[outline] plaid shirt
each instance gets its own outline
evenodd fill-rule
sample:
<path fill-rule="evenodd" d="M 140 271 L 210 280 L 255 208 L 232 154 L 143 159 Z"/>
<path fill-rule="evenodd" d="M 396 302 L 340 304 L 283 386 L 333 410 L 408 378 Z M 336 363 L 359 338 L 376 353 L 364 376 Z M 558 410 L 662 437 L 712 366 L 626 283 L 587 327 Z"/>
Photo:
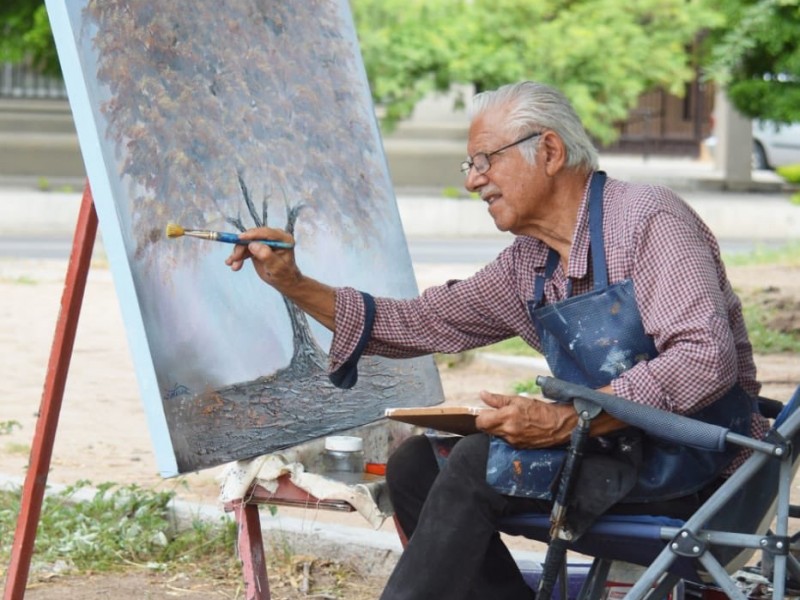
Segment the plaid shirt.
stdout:
<path fill-rule="evenodd" d="M 689 205 L 667 187 L 629 183 L 609 178 L 605 186 L 603 227 L 609 283 L 632 278 L 645 332 L 652 337 L 660 355 L 650 361 L 640 362 L 611 382 L 614 392 L 623 398 L 680 414 L 690 414 L 714 402 L 736 382 L 754 396 L 760 390 L 740 304 L 728 281 L 716 238 Z M 365 353 L 401 358 L 437 352 L 454 353 L 491 344 L 517 335 L 539 351 L 542 347 L 527 310 L 536 275 L 544 272 L 549 247 L 533 237 L 520 236 L 494 260 L 467 280 L 452 280 L 423 292 L 418 298 L 407 300 L 376 298 L 375 321 Z M 567 277 L 573 280 L 573 296 L 592 290 L 588 213 L 588 179 L 574 234 L 567 273 L 560 264 L 544 289 L 544 304 L 566 299 Z M 351 288 L 339 288 L 336 297 L 336 328 L 330 354 L 331 370 L 336 369 L 352 354 L 364 328 L 364 306 L 361 294 Z M 766 420 L 754 414 L 751 435 L 760 439 L 769 427 Z M 745 452 L 739 454 L 729 473 L 747 457 Z"/>

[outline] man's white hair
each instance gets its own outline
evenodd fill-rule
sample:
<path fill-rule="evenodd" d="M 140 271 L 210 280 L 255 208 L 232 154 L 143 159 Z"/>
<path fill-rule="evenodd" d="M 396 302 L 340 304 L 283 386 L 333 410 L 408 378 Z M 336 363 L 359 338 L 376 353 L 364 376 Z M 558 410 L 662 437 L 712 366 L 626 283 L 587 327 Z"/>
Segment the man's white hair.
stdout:
<path fill-rule="evenodd" d="M 549 85 L 527 81 L 503 86 L 495 90 L 481 92 L 473 97 L 470 107 L 470 118 L 474 119 L 484 112 L 503 107 L 507 109 L 506 129 L 513 136 L 520 136 L 537 131 L 552 130 L 563 140 L 567 154 L 567 166 L 573 168 L 585 168 L 594 170 L 598 169 L 598 154 L 581 121 L 568 99 L 559 91 Z M 524 143 L 519 147 L 524 158 L 532 165 L 535 161 L 535 144 Z M 539 139 L 534 137 L 533 143 Z"/>

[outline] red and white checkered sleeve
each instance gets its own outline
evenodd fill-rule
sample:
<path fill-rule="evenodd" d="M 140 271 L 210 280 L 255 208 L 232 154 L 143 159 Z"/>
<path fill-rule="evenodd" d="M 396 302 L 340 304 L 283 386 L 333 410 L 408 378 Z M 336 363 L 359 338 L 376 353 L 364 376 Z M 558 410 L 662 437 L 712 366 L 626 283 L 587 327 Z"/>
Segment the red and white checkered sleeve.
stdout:
<path fill-rule="evenodd" d="M 335 312 L 335 329 L 329 353 L 329 370 L 333 372 L 340 368 L 353 354 L 364 330 L 365 324 L 365 306 L 362 294 L 353 288 L 344 287 L 336 289 Z"/>
<path fill-rule="evenodd" d="M 454 353 L 493 343 L 519 334 L 531 343 L 535 340 L 535 334 L 527 314 L 525 299 L 533 280 L 532 266 L 522 279 L 514 276 L 516 267 L 513 252 L 507 251 L 476 274 L 464 280 L 455 280 L 425 290 L 421 296 L 411 299 L 375 298 L 374 320 L 364 354 L 375 354 L 392 358 L 407 358 L 436 352 Z M 336 301 L 335 330 L 330 353 L 330 369 L 335 370 L 353 354 L 363 333 L 366 314 L 363 298 L 359 292 L 350 288 L 337 289 Z"/>
<path fill-rule="evenodd" d="M 633 247 L 634 255 L 633 278 L 636 295 L 646 333 L 653 336 L 659 355 L 654 359 L 640 363 L 624 373 L 611 383 L 615 393 L 632 400 L 681 414 L 691 413 L 713 402 L 735 383 L 737 376 L 737 358 L 734 337 L 729 320 L 725 293 L 721 287 L 717 265 L 716 248 L 707 231 L 692 212 L 677 210 L 661 210 L 653 213 L 640 224 L 635 235 Z"/>

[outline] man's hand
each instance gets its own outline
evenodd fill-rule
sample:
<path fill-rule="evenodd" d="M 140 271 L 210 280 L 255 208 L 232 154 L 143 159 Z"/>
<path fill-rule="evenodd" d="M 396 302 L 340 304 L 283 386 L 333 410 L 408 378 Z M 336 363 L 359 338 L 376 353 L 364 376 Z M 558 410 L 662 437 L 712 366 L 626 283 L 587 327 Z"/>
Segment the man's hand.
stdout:
<path fill-rule="evenodd" d="M 293 249 L 276 249 L 256 241 L 244 245 L 236 245 L 225 263 L 234 271 L 241 270 L 245 262 L 250 258 L 258 276 L 284 296 L 295 303 L 298 307 L 332 331 L 335 331 L 335 305 L 336 293 L 334 289 L 302 274 L 296 264 Z M 282 230 L 262 227 L 248 230 L 240 234 L 240 238 L 244 240 L 270 239 L 294 243 L 293 236 Z"/>
<path fill-rule="evenodd" d="M 256 272 L 261 279 L 281 292 L 290 290 L 300 278 L 301 274 L 295 262 L 293 249 L 275 249 L 258 242 L 252 242 L 247 245 L 235 245 L 232 252 L 225 262 L 234 271 L 239 271 L 247 260 L 251 259 Z M 270 239 L 294 243 L 293 236 L 282 230 L 263 227 L 247 230 L 239 235 L 240 239 L 247 240 Z"/>
<path fill-rule="evenodd" d="M 476 426 L 481 430 L 504 439 L 511 445 L 518 448 L 544 448 L 568 443 L 572 431 L 578 423 L 578 416 L 571 404 L 558 404 L 521 396 L 510 396 L 482 391 L 479 396 L 483 402 L 496 410 L 481 411 L 476 418 Z M 602 411 L 591 423 L 590 434 L 594 436 L 604 435 L 628 425 Z M 599 391 L 613 393 L 609 385 Z"/>
<path fill-rule="evenodd" d="M 477 427 L 489 434 L 501 437 L 514 447 L 523 448 L 542 448 L 566 443 L 578 421 L 577 414 L 571 405 L 556 404 L 521 396 L 510 396 L 482 391 L 479 396 L 483 402 L 495 409 L 479 412 L 476 421 Z"/>

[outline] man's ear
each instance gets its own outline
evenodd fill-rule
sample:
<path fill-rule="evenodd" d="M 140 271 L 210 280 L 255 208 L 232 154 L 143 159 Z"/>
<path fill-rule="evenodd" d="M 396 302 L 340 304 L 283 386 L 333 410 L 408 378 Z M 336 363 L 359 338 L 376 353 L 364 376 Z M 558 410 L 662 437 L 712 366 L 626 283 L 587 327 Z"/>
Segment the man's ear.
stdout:
<path fill-rule="evenodd" d="M 554 176 L 565 167 L 567 160 L 567 154 L 565 144 L 558 134 L 550 130 L 543 132 L 541 138 L 539 159 L 541 161 L 547 175 Z"/>

